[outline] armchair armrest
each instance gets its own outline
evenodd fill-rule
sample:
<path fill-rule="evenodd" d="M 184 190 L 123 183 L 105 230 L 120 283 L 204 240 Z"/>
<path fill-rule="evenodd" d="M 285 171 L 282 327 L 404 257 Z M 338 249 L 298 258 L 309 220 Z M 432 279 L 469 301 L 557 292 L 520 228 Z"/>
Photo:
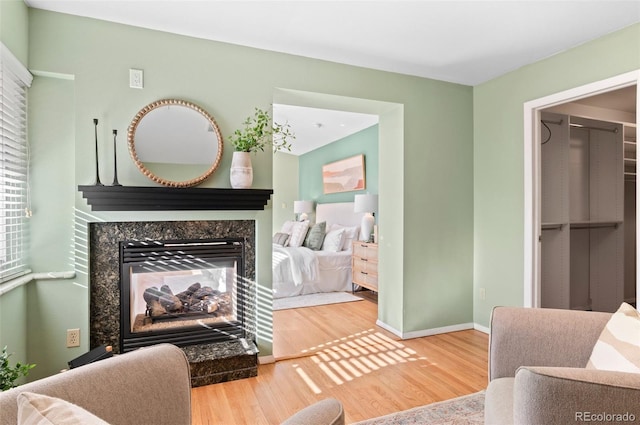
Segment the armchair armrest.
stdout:
<path fill-rule="evenodd" d="M 514 385 L 514 423 L 526 425 L 540 424 L 588 422 L 593 423 L 612 423 L 635 422 L 640 416 L 640 374 L 576 368 L 522 367 L 516 373 Z"/>
<path fill-rule="evenodd" d="M 489 347 L 489 380 L 504 377 L 514 377 L 519 366 L 585 367 L 595 344 L 611 314 L 605 313 L 550 309 L 511 307 L 495 307 L 492 313 Z"/>

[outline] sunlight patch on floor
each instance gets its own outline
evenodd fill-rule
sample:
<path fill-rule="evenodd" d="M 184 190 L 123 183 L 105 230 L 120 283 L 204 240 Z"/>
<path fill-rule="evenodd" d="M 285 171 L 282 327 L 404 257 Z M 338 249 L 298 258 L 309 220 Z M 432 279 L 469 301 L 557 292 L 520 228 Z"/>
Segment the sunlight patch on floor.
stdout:
<path fill-rule="evenodd" d="M 427 357 L 418 357 L 417 352 L 373 329 L 369 329 L 355 334 L 318 345 L 302 351 L 309 354 L 314 365 L 331 381 L 337 385 L 341 385 L 386 367 L 409 362 L 414 362 L 419 360 L 427 361 Z M 298 374 L 312 391 L 316 394 L 322 393 L 320 386 L 309 377 L 300 364 L 295 364 L 294 367 Z"/>

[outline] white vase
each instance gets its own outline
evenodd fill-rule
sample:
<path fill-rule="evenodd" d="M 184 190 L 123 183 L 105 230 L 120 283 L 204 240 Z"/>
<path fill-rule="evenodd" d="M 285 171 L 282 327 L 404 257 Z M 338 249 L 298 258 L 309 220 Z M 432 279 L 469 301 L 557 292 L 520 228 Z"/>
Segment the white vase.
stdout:
<path fill-rule="evenodd" d="M 253 172 L 250 154 L 249 152 L 233 152 L 230 174 L 230 182 L 232 188 L 241 189 L 246 189 L 251 188 L 253 179 Z"/>

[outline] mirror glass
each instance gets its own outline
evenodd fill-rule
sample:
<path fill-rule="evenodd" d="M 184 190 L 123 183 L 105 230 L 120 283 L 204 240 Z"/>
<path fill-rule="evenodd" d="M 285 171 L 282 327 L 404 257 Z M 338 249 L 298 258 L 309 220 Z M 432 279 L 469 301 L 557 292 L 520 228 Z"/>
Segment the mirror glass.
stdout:
<path fill-rule="evenodd" d="M 151 103 L 138 112 L 132 121 L 128 133 L 129 150 L 136 165 L 141 172 L 155 182 L 172 187 L 187 187 L 199 184 L 211 175 L 218 166 L 222 156 L 223 142 L 220 131 L 213 117 L 200 107 L 190 102 L 172 99 L 166 99 Z"/>

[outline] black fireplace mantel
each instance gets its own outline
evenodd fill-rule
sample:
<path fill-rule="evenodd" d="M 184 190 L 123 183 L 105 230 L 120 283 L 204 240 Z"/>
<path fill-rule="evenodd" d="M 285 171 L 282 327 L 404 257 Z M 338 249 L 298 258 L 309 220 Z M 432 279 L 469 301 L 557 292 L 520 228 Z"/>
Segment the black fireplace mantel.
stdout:
<path fill-rule="evenodd" d="M 273 193 L 273 189 L 241 189 L 219 188 L 182 188 L 160 187 L 119 186 L 84 185 L 79 185 L 78 189 L 83 195 L 92 211 L 160 211 L 183 210 L 263 210 Z"/>

